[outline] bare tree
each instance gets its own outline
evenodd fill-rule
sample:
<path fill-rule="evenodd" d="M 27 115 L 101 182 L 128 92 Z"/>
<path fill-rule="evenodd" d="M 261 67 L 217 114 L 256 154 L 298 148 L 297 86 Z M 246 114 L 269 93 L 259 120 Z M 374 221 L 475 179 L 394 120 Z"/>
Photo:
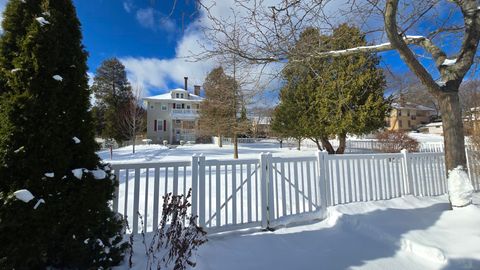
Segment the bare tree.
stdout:
<path fill-rule="evenodd" d="M 211 11 L 213 6 L 203 5 L 212 23 L 209 30 L 215 32 L 210 52 L 226 52 L 233 53 L 251 62 L 264 65 L 269 63 L 286 61 L 287 56 L 294 61 L 302 61 L 313 58 L 326 59 L 342 55 L 356 54 L 360 52 L 379 52 L 395 50 L 409 68 L 438 102 L 442 116 L 445 147 L 445 159 L 447 172 L 460 166 L 466 171 L 465 141 L 461 109 L 458 92 L 460 85 L 472 66 L 480 38 L 480 11 L 476 0 L 451 0 L 402 1 L 399 9 L 400 0 L 337 1 L 319 0 L 283 0 L 277 5 L 269 5 L 263 0 L 250 1 L 236 0 L 234 5 L 242 10 L 241 29 L 242 43 L 232 46 L 224 41 L 230 37 L 232 22 L 214 15 Z M 288 54 L 288 50 L 295 42 L 299 34 L 305 27 L 314 26 L 329 31 L 338 22 L 338 18 L 347 19 L 360 25 L 362 29 L 373 37 L 371 40 L 381 40 L 386 35 L 388 42 L 336 51 L 330 51 L 320 48 L 313 52 L 293 56 Z M 328 14 L 328 4 L 348 7 L 345 13 Z M 445 47 L 458 48 L 457 52 L 448 56 Z M 422 65 L 425 54 L 431 59 L 431 66 Z M 424 35 L 411 35 L 412 31 L 423 31 Z M 463 22 L 455 20 L 455 16 L 463 18 Z M 383 19 L 383 24 L 378 24 L 378 19 Z M 429 26 L 421 28 L 421 24 Z"/>
<path fill-rule="evenodd" d="M 132 153 L 135 153 L 136 139 L 137 135 L 145 130 L 146 120 L 146 113 L 144 109 L 141 105 L 141 96 L 143 90 L 141 86 L 137 85 L 133 88 L 132 96 L 129 101 L 122 110 L 120 121 L 120 125 L 122 132 L 132 143 Z"/>

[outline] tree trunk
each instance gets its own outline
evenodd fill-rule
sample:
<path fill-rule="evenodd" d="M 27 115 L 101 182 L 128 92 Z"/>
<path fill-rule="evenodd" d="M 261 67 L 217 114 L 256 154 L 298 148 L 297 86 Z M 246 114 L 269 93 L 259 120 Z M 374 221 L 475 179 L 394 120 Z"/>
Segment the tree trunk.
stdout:
<path fill-rule="evenodd" d="M 446 170 L 448 176 L 448 171 L 452 170 L 461 165 L 465 171 L 467 171 L 466 162 L 465 144 L 463 124 L 461 109 L 461 105 L 459 99 L 458 92 L 452 91 L 442 93 L 439 97 L 439 104 L 442 117 L 444 140 L 445 156 Z"/>
<path fill-rule="evenodd" d="M 301 143 L 302 139 L 300 138 L 296 140 L 298 141 L 297 145 L 297 150 L 299 150 L 300 152 L 301 148 Z"/>
<path fill-rule="evenodd" d="M 219 133 L 217 137 L 218 137 L 218 147 L 222 148 L 223 146 L 222 141 L 222 137 Z"/>
<path fill-rule="evenodd" d="M 135 137 L 133 140 L 132 147 L 132 151 L 134 155 L 135 153 Z"/>
<path fill-rule="evenodd" d="M 335 151 L 333 147 L 329 141 L 328 138 L 324 137 L 320 138 L 320 139 L 324 149 L 329 153 L 327 154 L 335 154 Z"/>
<path fill-rule="evenodd" d="M 336 154 L 344 154 L 344 153 L 346 149 L 346 134 L 340 134 L 339 136 L 338 134 L 339 142 L 339 146 L 336 151 Z"/>
<path fill-rule="evenodd" d="M 317 149 L 321 151 L 322 149 L 323 151 L 323 149 L 320 143 L 319 139 L 315 138 L 311 140 L 317 145 Z"/>
<path fill-rule="evenodd" d="M 283 140 L 279 140 L 280 148 L 283 148 Z"/>
<path fill-rule="evenodd" d="M 233 136 L 234 152 L 233 158 L 236 159 L 238 159 L 238 135 L 235 133 Z"/>

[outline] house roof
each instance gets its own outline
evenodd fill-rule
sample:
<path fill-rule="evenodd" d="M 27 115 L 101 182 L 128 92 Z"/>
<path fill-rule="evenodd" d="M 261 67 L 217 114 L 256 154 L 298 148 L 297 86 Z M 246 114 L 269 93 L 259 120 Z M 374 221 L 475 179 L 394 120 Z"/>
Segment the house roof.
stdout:
<path fill-rule="evenodd" d="M 435 109 L 421 105 L 416 104 L 407 102 L 403 105 L 402 105 L 398 103 L 393 103 L 392 106 L 393 108 L 398 109 L 410 109 L 414 110 L 431 111 L 435 111 Z"/>
<path fill-rule="evenodd" d="M 441 122 L 431 122 L 433 123 L 426 124 L 425 127 L 432 127 L 441 126 L 444 124 Z"/>
<path fill-rule="evenodd" d="M 166 93 L 154 96 L 142 98 L 146 101 L 168 101 L 166 100 L 173 101 L 200 101 L 204 100 L 204 98 L 200 96 L 190 93 L 184 89 L 180 88 L 170 90 L 168 93 Z M 182 92 L 187 93 L 189 94 L 189 98 L 172 98 L 172 92 Z"/>

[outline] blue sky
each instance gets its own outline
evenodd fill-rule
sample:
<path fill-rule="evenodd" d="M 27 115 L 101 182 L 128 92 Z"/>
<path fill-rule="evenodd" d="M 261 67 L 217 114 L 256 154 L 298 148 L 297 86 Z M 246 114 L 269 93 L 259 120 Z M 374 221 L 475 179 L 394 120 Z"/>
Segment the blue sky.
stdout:
<path fill-rule="evenodd" d="M 140 1 L 96 0 L 74 0 L 80 20 L 82 24 L 85 46 L 90 55 L 88 62 L 90 72 L 94 73 L 104 59 L 113 57 L 139 59 L 175 59 L 177 42 L 183 37 L 182 26 L 182 13 L 184 14 L 183 26 L 185 30 L 196 17 L 195 12 L 194 1 L 179 1 L 175 9 L 173 9 L 171 1 Z M 170 78 L 165 81 L 164 87 L 174 87 L 177 83 Z M 190 74 L 177 74 L 180 79 Z M 153 86 L 148 88 L 161 88 L 163 85 Z M 154 92 L 161 89 L 150 89 Z"/>
<path fill-rule="evenodd" d="M 88 62 L 91 77 L 103 60 L 113 57 L 119 58 L 125 64 L 130 81 L 134 84 L 141 84 L 146 91 L 143 95 L 152 95 L 162 93 L 173 87 L 183 87 L 183 77 L 188 75 L 190 88 L 195 84 L 202 84 L 206 74 L 219 63 L 212 60 L 196 62 L 188 61 L 184 58 L 201 50 L 200 44 L 204 38 L 198 26 L 205 22 L 205 14 L 195 10 L 195 0 L 178 0 L 177 5 L 171 14 L 174 0 L 73 0 L 81 23 L 84 37 L 84 44 L 90 55 Z M 396 73 L 402 73 L 408 70 L 395 51 L 382 53 L 382 65 L 388 65 L 389 69 Z M 231 8 L 231 0 L 218 0 L 213 11 L 219 14 L 226 14 Z M 418 29 L 428 31 L 431 24 L 420 25 Z M 427 66 L 431 66 L 431 62 L 427 57 L 421 60 Z M 440 16 L 446 15 L 451 7 L 446 6 Z M 0 0 L 0 9 L 2 11 L 7 0 Z M 271 99 L 272 95 L 266 95 L 267 99 Z M 342 1 L 338 1 L 333 5 L 338 5 Z M 452 46 L 447 44 L 447 51 Z M 422 33 L 408 33 L 412 34 L 424 34 Z"/>

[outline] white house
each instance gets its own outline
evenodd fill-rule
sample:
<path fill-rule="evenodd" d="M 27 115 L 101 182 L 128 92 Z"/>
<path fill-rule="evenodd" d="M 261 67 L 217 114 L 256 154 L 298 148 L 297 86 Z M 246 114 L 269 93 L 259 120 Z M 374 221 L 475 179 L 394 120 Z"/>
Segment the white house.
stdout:
<path fill-rule="evenodd" d="M 426 125 L 419 128 L 419 131 L 423 133 L 434 134 L 443 135 L 443 127 L 442 122 L 431 122 L 433 123 L 426 124 Z"/>
<path fill-rule="evenodd" d="M 171 144 L 175 144 L 181 141 L 195 141 L 197 137 L 198 116 L 198 112 L 201 106 L 203 99 L 200 95 L 200 86 L 194 85 L 194 93 L 187 92 L 187 78 L 185 78 L 185 89 L 179 88 L 174 89 L 164 94 L 143 98 L 147 109 L 147 138 L 152 140 L 153 143 L 161 143 L 165 140 Z"/>

